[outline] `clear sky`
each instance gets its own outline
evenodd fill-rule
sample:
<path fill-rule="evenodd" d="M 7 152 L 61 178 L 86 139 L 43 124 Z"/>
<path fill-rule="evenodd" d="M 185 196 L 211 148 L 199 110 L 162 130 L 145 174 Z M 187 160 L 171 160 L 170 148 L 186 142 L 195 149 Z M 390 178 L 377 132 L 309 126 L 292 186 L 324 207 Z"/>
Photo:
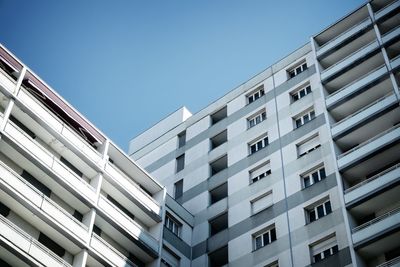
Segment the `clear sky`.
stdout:
<path fill-rule="evenodd" d="M 194 113 L 309 41 L 309 38 L 365 2 L 360 0 L 294 0 L 290 1 L 254 0 L 205 0 L 201 1 L 177 0 L 152 1 L 120 0 L 109 1 L 101 0 L 68 1 L 40 0 L 36 1 L 20 0 L 0 0 L 0 42 L 18 57 L 54 89 L 123 149 L 127 150 L 129 140 L 183 105 Z"/>

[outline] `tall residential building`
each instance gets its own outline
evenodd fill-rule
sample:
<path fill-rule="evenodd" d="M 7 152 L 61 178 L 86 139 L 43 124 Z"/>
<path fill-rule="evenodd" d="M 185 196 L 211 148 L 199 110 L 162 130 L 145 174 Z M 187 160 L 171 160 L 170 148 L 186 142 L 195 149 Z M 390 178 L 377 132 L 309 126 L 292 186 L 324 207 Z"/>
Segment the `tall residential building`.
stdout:
<path fill-rule="evenodd" d="M 190 259 L 193 266 L 400 266 L 400 261 L 400 70 L 400 1 L 372 0 L 313 37 L 308 43 L 193 115 L 185 108 L 181 108 L 132 140 L 129 147 L 129 155 L 163 185 L 174 199 L 193 215 L 192 219 L 167 214 L 167 219 L 175 223 L 177 231 L 167 223 L 164 235 L 163 247 L 176 256 L 162 261 L 168 266 L 178 266 L 179 258 Z M 187 230 L 184 235 L 179 231 L 184 223 Z"/>

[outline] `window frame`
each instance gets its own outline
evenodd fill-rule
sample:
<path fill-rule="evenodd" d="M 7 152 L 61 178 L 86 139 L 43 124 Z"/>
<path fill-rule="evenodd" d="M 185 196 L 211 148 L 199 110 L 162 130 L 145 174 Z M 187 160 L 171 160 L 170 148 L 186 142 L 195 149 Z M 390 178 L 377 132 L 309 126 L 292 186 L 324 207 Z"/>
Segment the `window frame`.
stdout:
<path fill-rule="evenodd" d="M 301 86 L 292 92 L 290 94 L 292 104 L 293 103 L 298 101 L 303 98 L 309 94 L 313 93 L 312 92 L 311 84 L 309 82 Z M 302 92 L 304 92 L 303 96 L 302 93 Z"/>
<path fill-rule="evenodd" d="M 296 149 L 298 158 L 300 158 L 312 152 L 320 147 L 321 147 L 321 141 L 319 137 L 319 133 L 317 133 L 296 144 Z M 305 145 L 314 139 L 319 139 L 315 141 L 318 141 L 316 145 L 309 148 L 304 152 L 300 153 L 302 149 L 303 151 L 304 149 L 304 147 L 302 148 L 302 146 L 306 146 Z"/>
<path fill-rule="evenodd" d="M 254 90 L 250 93 L 246 95 L 246 101 L 247 105 L 248 105 L 254 102 L 258 99 L 265 95 L 265 90 L 264 85 L 260 85 Z"/>
<path fill-rule="evenodd" d="M 267 161 L 249 170 L 249 183 L 252 184 L 257 182 L 264 178 L 268 177 L 272 173 L 271 171 L 270 160 L 267 160 Z M 267 167 L 266 170 L 258 174 L 253 176 L 253 174 L 260 170 L 260 169 L 264 168 Z"/>
<path fill-rule="evenodd" d="M 325 199 L 319 201 L 311 206 L 307 208 L 306 207 L 306 212 L 307 224 L 309 224 L 318 220 L 332 213 L 332 205 L 329 198 L 325 198 Z M 322 208 L 322 215 L 318 214 L 321 210 Z M 312 220 L 311 214 L 314 214 L 314 216 Z"/>
<path fill-rule="evenodd" d="M 266 111 L 265 108 L 264 108 L 247 118 L 247 129 L 253 128 L 254 127 L 267 119 Z M 259 119 L 258 121 L 256 120 Z"/>
<path fill-rule="evenodd" d="M 326 174 L 326 172 L 324 164 L 320 165 L 319 165 L 311 170 L 306 172 L 306 173 L 300 175 L 302 184 L 302 189 L 305 189 L 321 181 L 327 177 Z M 306 184 L 306 179 L 310 180 L 309 181 L 309 184 Z M 316 178 L 314 174 L 317 174 L 317 181 L 314 179 Z"/>
<path fill-rule="evenodd" d="M 271 225 L 255 234 L 254 233 L 252 237 L 253 241 L 253 251 L 259 250 L 260 249 L 272 243 L 277 240 L 277 237 L 275 224 L 273 224 Z M 265 243 L 266 238 L 265 237 L 268 233 L 268 241 L 270 242 Z M 257 245 L 257 240 L 259 240 L 261 241 L 260 246 Z"/>
<path fill-rule="evenodd" d="M 335 233 L 333 233 L 328 236 L 309 245 L 309 249 L 311 258 L 311 264 L 318 263 L 335 254 L 338 253 L 339 249 Z"/>
<path fill-rule="evenodd" d="M 312 108 L 311 108 L 306 111 L 294 117 L 293 118 L 295 130 L 301 127 L 310 122 L 316 118 L 315 110 Z M 300 124 L 298 123 L 299 121 L 300 123 Z"/>
<path fill-rule="evenodd" d="M 180 156 L 176 157 L 176 173 L 178 173 L 182 171 L 183 169 L 184 171 L 185 165 L 185 153 L 181 154 Z"/>
<path fill-rule="evenodd" d="M 287 70 L 287 74 L 290 80 L 291 79 L 295 77 L 301 73 L 307 70 L 308 68 L 307 62 L 306 61 L 302 61 L 302 62 L 292 67 Z"/>
<path fill-rule="evenodd" d="M 182 223 L 181 223 L 176 219 L 168 212 L 167 212 L 165 216 L 164 226 L 172 233 L 178 237 L 180 237 L 181 233 Z M 176 232 L 173 230 L 176 229 Z"/>
<path fill-rule="evenodd" d="M 249 155 L 252 155 L 268 146 L 269 144 L 268 134 L 266 134 L 261 137 L 260 137 L 249 143 L 248 144 L 249 151 Z M 254 150 L 253 152 L 253 148 L 254 146 Z"/>

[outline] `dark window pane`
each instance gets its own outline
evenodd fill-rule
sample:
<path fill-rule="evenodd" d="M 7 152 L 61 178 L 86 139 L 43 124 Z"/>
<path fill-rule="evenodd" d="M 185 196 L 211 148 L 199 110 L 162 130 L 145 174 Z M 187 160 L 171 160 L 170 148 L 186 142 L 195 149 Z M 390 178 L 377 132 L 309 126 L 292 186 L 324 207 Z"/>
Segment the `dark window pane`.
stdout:
<path fill-rule="evenodd" d="M 270 233 L 268 232 L 264 234 L 263 235 L 263 240 L 264 246 L 270 243 L 269 239 Z"/>
<path fill-rule="evenodd" d="M 338 245 L 334 245 L 336 246 L 332 247 L 333 254 L 336 254 L 338 251 Z"/>
<path fill-rule="evenodd" d="M 318 218 L 320 218 L 324 216 L 324 213 L 323 206 L 321 205 L 317 207 Z"/>
<path fill-rule="evenodd" d="M 183 194 L 183 179 L 175 183 L 175 199 L 176 199 L 180 198 Z"/>
<path fill-rule="evenodd" d="M 79 211 L 75 210 L 73 214 L 73 217 L 77 219 L 78 221 L 82 221 L 83 217 L 83 216 Z"/>
<path fill-rule="evenodd" d="M 311 185 L 310 180 L 310 179 L 308 176 L 304 178 L 304 187 L 307 187 Z"/>
<path fill-rule="evenodd" d="M 271 230 L 271 242 L 276 240 L 276 229 L 274 228 L 272 229 Z"/>
<path fill-rule="evenodd" d="M 314 256 L 314 262 L 318 262 L 322 260 L 321 254 L 318 254 Z"/>
<path fill-rule="evenodd" d="M 305 90 L 301 90 L 300 93 L 300 98 L 304 97 L 306 94 L 305 95 Z"/>
<path fill-rule="evenodd" d="M 326 202 L 325 205 L 326 213 L 328 214 L 332 212 L 331 205 L 330 201 Z"/>
<path fill-rule="evenodd" d="M 0 202 L 0 214 L 5 217 L 7 217 L 9 215 L 10 211 L 10 210 L 7 206 Z"/>
<path fill-rule="evenodd" d="M 301 126 L 302 124 L 301 119 L 297 119 L 296 122 L 296 126 L 297 128 Z"/>
<path fill-rule="evenodd" d="M 295 95 L 292 95 L 293 100 L 296 101 L 300 98 L 299 97 L 297 93 L 293 94 Z"/>
<path fill-rule="evenodd" d="M 93 232 L 99 236 L 101 235 L 101 231 L 102 231 L 98 226 L 94 225 L 93 228 Z"/>
<path fill-rule="evenodd" d="M 59 245 L 51 239 L 44 234 L 42 233 L 40 233 L 38 240 L 41 243 L 60 257 L 63 257 L 65 253 L 65 249 Z"/>
<path fill-rule="evenodd" d="M 318 172 L 314 172 L 313 174 L 312 172 L 312 176 L 314 183 L 318 182 L 319 180 Z"/>
<path fill-rule="evenodd" d="M 256 238 L 256 242 L 254 243 L 256 243 L 255 248 L 256 249 L 260 248 L 262 245 L 262 243 L 261 236 L 260 236 Z"/>
<path fill-rule="evenodd" d="M 307 94 L 311 93 L 311 86 L 307 86 L 306 89 Z"/>
<path fill-rule="evenodd" d="M 319 170 L 321 178 L 325 178 L 326 176 L 325 169 L 323 168 Z"/>
<path fill-rule="evenodd" d="M 37 189 L 42 192 L 42 193 L 48 197 L 50 197 L 51 193 L 51 190 L 46 186 L 29 173 L 26 171 L 24 169 L 21 175 L 21 176 Z"/>
<path fill-rule="evenodd" d="M 310 214 L 310 222 L 312 222 L 316 220 L 316 215 L 315 210 L 311 210 L 309 214 Z"/>

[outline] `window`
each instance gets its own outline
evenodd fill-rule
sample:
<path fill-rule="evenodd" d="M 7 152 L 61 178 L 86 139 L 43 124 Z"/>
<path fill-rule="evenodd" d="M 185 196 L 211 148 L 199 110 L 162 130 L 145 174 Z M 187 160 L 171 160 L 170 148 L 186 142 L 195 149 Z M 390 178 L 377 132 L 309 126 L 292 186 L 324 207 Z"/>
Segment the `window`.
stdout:
<path fill-rule="evenodd" d="M 175 254 L 172 250 L 165 246 L 164 245 L 162 250 L 161 257 L 161 266 L 164 267 L 178 267 L 180 262 L 180 257 Z"/>
<path fill-rule="evenodd" d="M 321 146 L 320 143 L 319 137 L 320 136 L 316 135 L 297 145 L 298 156 L 301 157 L 315 150 Z"/>
<path fill-rule="evenodd" d="M 211 190 L 210 191 L 210 205 L 211 205 L 217 202 L 222 199 L 226 198 L 228 195 L 228 189 L 227 182 L 226 182 L 221 185 Z"/>
<path fill-rule="evenodd" d="M 273 196 L 272 191 L 270 191 L 262 195 L 251 201 L 250 200 L 251 204 L 252 214 L 255 214 L 273 205 Z"/>
<path fill-rule="evenodd" d="M 271 174 L 270 162 L 269 161 L 249 171 L 250 179 L 250 183 L 253 183 L 258 181 L 266 177 Z"/>
<path fill-rule="evenodd" d="M 260 249 L 261 248 L 271 243 L 277 239 L 276 236 L 276 232 L 275 225 L 270 226 L 267 230 L 263 230 L 262 232 L 253 236 L 254 244 L 254 250 Z"/>
<path fill-rule="evenodd" d="M 211 149 L 213 149 L 221 145 L 227 141 L 227 130 L 223 130 L 225 131 L 221 132 L 210 139 L 211 145 Z"/>
<path fill-rule="evenodd" d="M 322 167 L 302 175 L 301 174 L 301 178 L 303 183 L 303 188 L 306 188 L 320 181 L 325 178 L 326 178 L 326 175 L 324 167 L 322 165 Z"/>
<path fill-rule="evenodd" d="M 211 121 L 211 125 L 213 125 L 227 117 L 227 108 L 226 106 L 221 109 L 217 111 L 210 115 Z"/>
<path fill-rule="evenodd" d="M 256 89 L 256 90 L 251 93 L 252 94 L 247 95 L 247 103 L 249 104 L 253 102 L 258 99 L 264 95 L 265 95 L 265 93 L 264 86 L 262 85 L 260 86 Z"/>
<path fill-rule="evenodd" d="M 268 140 L 268 136 L 265 136 L 249 144 L 250 155 L 264 148 L 269 144 Z"/>
<path fill-rule="evenodd" d="M 310 251 L 312 258 L 312 263 L 316 263 L 321 261 L 332 255 L 336 254 L 338 251 L 338 247 L 335 235 L 332 236 L 332 235 L 319 241 L 312 245 L 310 245 Z"/>
<path fill-rule="evenodd" d="M 179 134 L 178 135 L 178 148 L 179 148 L 183 147 L 186 143 L 186 131 L 184 131 Z"/>
<path fill-rule="evenodd" d="M 168 229 L 177 236 L 179 237 L 180 235 L 181 228 L 182 224 L 181 224 L 168 213 L 167 213 L 165 218 L 165 222 L 164 224 L 167 229 Z"/>
<path fill-rule="evenodd" d="M 211 176 L 216 174 L 222 171 L 227 168 L 228 164 L 228 159 L 227 155 L 225 155 L 220 158 L 210 163 L 210 170 Z"/>
<path fill-rule="evenodd" d="M 267 111 L 263 110 L 252 116 L 247 119 L 248 123 L 248 128 L 254 127 L 256 125 L 260 123 L 266 119 L 266 112 Z"/>
<path fill-rule="evenodd" d="M 315 118 L 315 114 L 314 110 L 311 110 L 306 113 L 301 115 L 294 118 L 295 126 L 297 128 L 301 127 L 302 126 L 310 121 Z"/>
<path fill-rule="evenodd" d="M 224 230 L 228 228 L 228 213 L 226 212 L 210 220 L 209 219 L 210 235 L 211 237 L 219 232 Z"/>
<path fill-rule="evenodd" d="M 331 213 L 332 211 L 330 200 L 328 199 L 329 200 L 325 200 L 323 203 L 315 205 L 315 203 L 313 207 L 309 208 L 306 209 L 308 220 L 309 223 L 313 222 Z"/>
<path fill-rule="evenodd" d="M 289 78 L 292 78 L 298 75 L 302 72 L 306 70 L 307 69 L 307 65 L 306 62 L 303 63 L 293 68 L 288 71 Z"/>
<path fill-rule="evenodd" d="M 185 154 L 182 154 L 182 155 L 176 158 L 176 172 L 178 172 L 184 169 L 185 161 Z"/>
<path fill-rule="evenodd" d="M 311 93 L 311 87 L 308 83 L 308 85 L 304 86 L 292 93 L 291 94 L 292 101 L 294 102 L 302 98 Z"/>
<path fill-rule="evenodd" d="M 174 184 L 174 198 L 177 199 L 181 197 L 182 197 L 183 193 L 183 179 L 182 179 L 178 181 Z"/>

